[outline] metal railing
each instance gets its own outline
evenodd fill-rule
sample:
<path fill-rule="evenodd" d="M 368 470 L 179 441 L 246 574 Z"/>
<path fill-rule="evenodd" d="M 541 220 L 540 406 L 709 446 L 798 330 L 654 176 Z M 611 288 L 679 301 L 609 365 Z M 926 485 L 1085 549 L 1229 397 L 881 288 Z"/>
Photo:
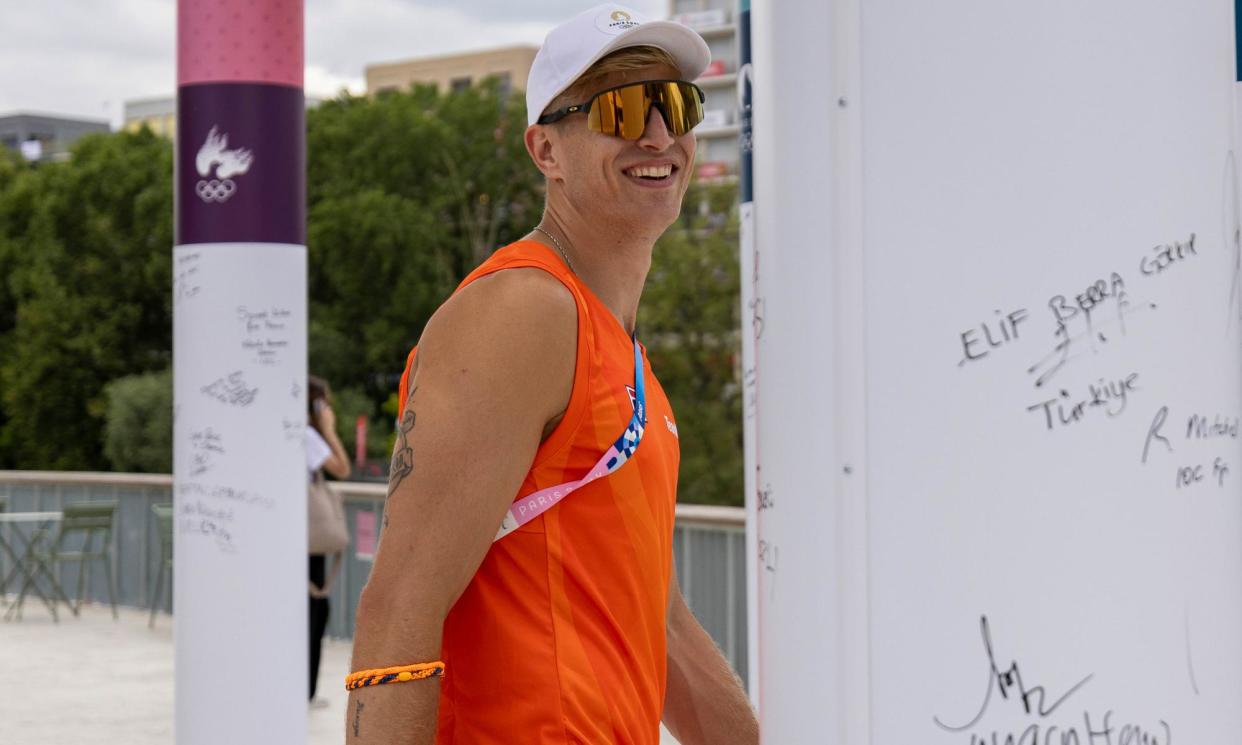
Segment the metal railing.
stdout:
<path fill-rule="evenodd" d="M 55 511 L 70 503 L 116 499 L 119 504 L 113 535 L 112 560 L 118 587 L 118 604 L 149 609 L 160 558 L 159 537 L 150 505 L 172 503 L 171 475 L 64 472 L 0 471 L 0 497 L 7 498 L 9 511 Z M 692 610 L 745 681 L 747 654 L 744 513 L 740 508 L 678 505 L 673 550 L 681 588 Z M 331 594 L 328 635 L 341 638 L 352 637 L 359 594 L 369 575 L 371 562 L 351 545 L 346 551 L 341 575 Z M 368 513 L 375 526 L 382 525 L 385 484 L 353 482 L 330 482 L 330 486 L 344 496 L 350 535 L 355 536 L 360 513 Z M 93 602 L 107 602 L 107 586 L 102 572 L 92 574 L 86 597 Z M 60 566 L 58 580 L 65 587 L 76 587 L 78 565 Z M 7 557 L 0 554 L 0 579 L 8 573 Z M 163 610 L 171 612 L 172 591 L 165 591 Z M 0 526 L 0 530 L 13 530 L 12 526 Z"/>

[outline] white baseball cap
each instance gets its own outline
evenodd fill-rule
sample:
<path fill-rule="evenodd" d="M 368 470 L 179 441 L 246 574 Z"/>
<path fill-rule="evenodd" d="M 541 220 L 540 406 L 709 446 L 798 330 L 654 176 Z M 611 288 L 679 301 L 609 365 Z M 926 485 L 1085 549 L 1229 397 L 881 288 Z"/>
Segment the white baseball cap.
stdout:
<path fill-rule="evenodd" d="M 567 89 L 593 64 L 610 53 L 623 48 L 638 46 L 651 46 L 664 50 L 673 58 L 683 76 L 690 81 L 698 78 L 710 63 L 711 55 L 707 45 L 700 35 L 686 26 L 676 22 L 650 20 L 634 10 L 615 4 L 602 4 L 580 14 L 551 30 L 533 61 L 527 85 L 528 124 L 535 124 L 543 111 L 555 98 Z"/>

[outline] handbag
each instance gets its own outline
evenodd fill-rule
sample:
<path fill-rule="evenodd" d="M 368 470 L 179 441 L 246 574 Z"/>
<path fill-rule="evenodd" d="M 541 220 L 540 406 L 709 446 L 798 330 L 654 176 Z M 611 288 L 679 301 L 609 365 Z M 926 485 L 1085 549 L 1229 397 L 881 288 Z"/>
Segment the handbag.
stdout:
<path fill-rule="evenodd" d="M 308 582 L 310 597 L 316 599 L 324 599 L 330 597 L 335 582 L 339 575 L 341 566 L 343 562 L 343 558 L 342 554 L 338 552 L 333 555 L 333 559 L 332 566 L 328 573 L 322 586 L 317 586 L 312 582 Z"/>
<path fill-rule="evenodd" d="M 331 554 L 343 551 L 349 545 L 349 535 L 346 521 L 343 498 L 328 487 L 321 473 L 317 472 L 308 485 L 308 550 L 310 554 Z"/>

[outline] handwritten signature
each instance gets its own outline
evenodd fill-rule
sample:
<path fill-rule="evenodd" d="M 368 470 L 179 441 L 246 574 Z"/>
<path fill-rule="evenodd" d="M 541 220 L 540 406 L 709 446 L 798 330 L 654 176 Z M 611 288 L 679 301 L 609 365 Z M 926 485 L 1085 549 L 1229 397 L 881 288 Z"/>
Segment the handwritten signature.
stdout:
<path fill-rule="evenodd" d="M 223 378 L 218 379 L 212 383 L 201 388 L 202 392 L 212 398 L 229 405 L 246 407 L 250 405 L 258 392 L 258 388 L 249 386 L 246 382 L 242 371 L 236 371 Z"/>
<path fill-rule="evenodd" d="M 988 661 L 988 682 L 981 706 L 972 719 L 961 725 L 948 725 L 937 716 L 932 717 L 935 724 L 944 730 L 952 732 L 960 732 L 973 727 L 984 717 L 995 693 L 999 692 L 1002 698 L 1008 699 L 1015 694 L 1027 714 L 1036 714 L 1040 717 L 1049 717 L 1075 693 L 1093 678 L 1095 674 L 1089 674 L 1071 687 L 1067 692 L 1049 703 L 1049 694 L 1043 685 L 1034 685 L 1028 688 L 1016 660 L 1003 670 L 996 660 L 987 616 L 982 616 L 980 621 L 982 638 Z"/>

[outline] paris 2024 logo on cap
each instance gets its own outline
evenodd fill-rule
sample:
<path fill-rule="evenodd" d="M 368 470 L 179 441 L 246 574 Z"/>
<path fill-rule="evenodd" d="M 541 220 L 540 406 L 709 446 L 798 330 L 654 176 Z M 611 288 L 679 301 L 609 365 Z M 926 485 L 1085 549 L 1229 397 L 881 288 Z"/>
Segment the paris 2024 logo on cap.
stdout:
<path fill-rule="evenodd" d="M 228 133 L 220 134 L 217 127 L 213 126 L 196 157 L 196 169 L 202 178 L 196 183 L 196 193 L 206 203 L 224 203 L 235 193 L 237 186 L 232 177 L 243 175 L 248 172 L 253 162 L 254 156 L 250 150 L 243 148 L 228 149 Z"/>
<path fill-rule="evenodd" d="M 604 10 L 596 19 L 596 25 L 599 30 L 607 34 L 616 35 L 635 27 L 641 24 L 641 20 L 636 19 L 629 11 L 620 9 Z"/>

